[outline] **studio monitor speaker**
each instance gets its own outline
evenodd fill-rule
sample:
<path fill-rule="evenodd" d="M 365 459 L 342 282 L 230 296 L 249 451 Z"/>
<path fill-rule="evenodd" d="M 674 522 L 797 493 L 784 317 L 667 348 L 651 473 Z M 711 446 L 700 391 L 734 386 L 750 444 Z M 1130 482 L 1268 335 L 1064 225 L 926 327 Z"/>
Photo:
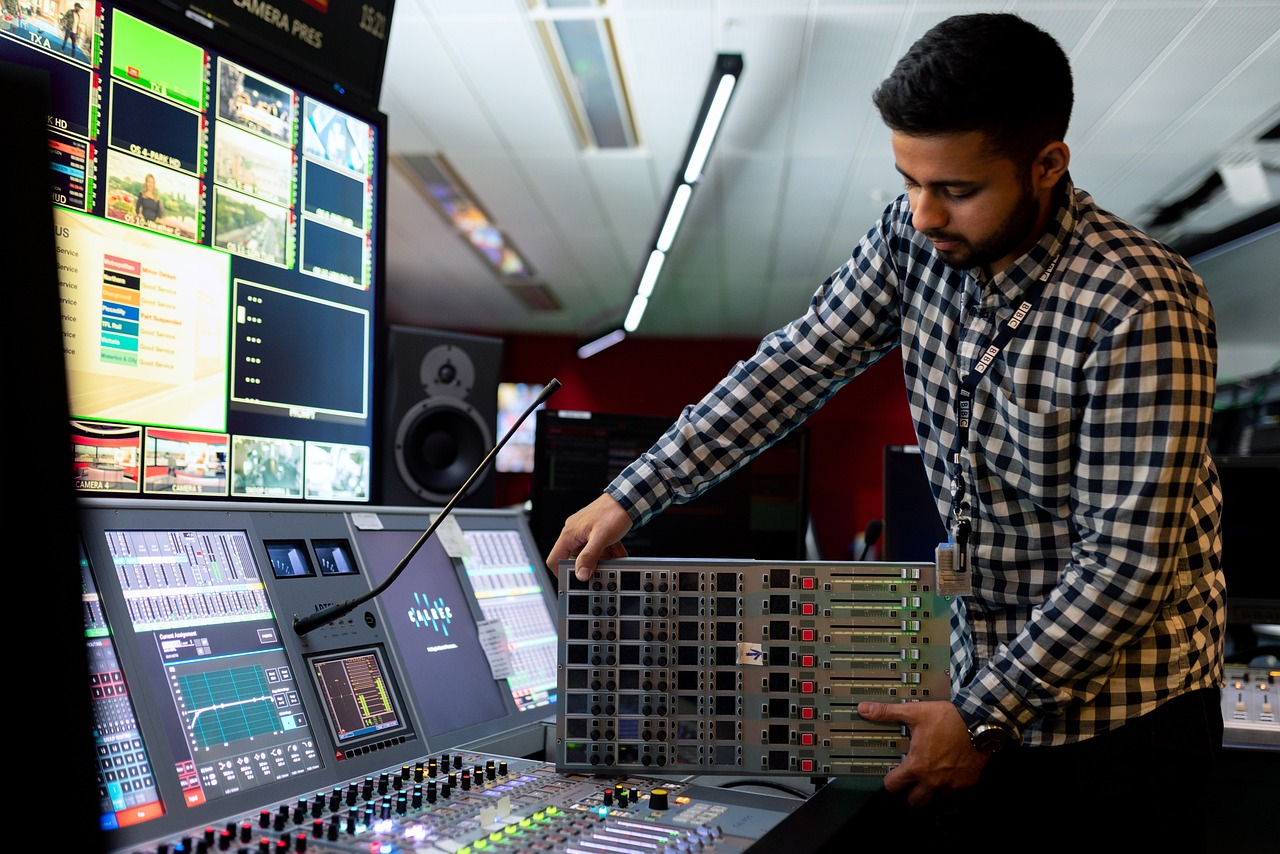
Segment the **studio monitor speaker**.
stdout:
<path fill-rule="evenodd" d="M 388 332 L 387 411 L 382 472 L 383 505 L 444 505 L 457 494 L 494 445 L 497 416 L 497 387 L 503 344 L 499 338 L 392 325 Z M 459 506 L 493 507 L 497 494 L 492 464 L 475 479 L 458 501 Z"/>

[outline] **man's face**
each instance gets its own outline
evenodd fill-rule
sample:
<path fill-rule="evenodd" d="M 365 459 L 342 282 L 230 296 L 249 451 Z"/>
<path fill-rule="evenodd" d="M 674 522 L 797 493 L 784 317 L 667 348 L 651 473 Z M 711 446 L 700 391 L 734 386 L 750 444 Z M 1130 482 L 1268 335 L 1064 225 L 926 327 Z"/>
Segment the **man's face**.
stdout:
<path fill-rule="evenodd" d="M 1009 159 L 992 155 L 985 145 L 986 137 L 977 131 L 935 136 L 912 136 L 893 131 L 892 143 L 898 171 L 904 176 L 914 227 L 930 239 L 939 255 L 954 269 L 982 268 L 988 277 L 1001 270 L 1034 245 L 1043 232 L 1048 211 L 1043 199 L 1034 192 L 1027 169 Z"/>

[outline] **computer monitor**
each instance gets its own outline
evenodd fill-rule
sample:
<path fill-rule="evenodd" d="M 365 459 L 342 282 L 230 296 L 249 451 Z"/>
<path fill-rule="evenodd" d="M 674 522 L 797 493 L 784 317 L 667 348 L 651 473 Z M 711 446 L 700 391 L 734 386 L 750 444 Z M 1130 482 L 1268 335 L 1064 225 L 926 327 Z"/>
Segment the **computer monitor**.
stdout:
<path fill-rule="evenodd" d="M 689 503 L 672 505 L 645 525 L 632 531 L 622 540 L 630 555 L 648 557 L 718 557 L 748 559 L 805 559 L 808 521 L 808 482 L 809 440 L 807 428 L 801 426 L 769 447 L 744 467 Z M 660 438 L 674 419 L 657 416 L 546 409 L 536 412 L 534 464 L 531 488 L 530 524 L 541 555 L 548 555 L 567 517 L 596 498 L 616 475 Z"/>
<path fill-rule="evenodd" d="M 375 444 L 373 368 L 381 314 L 386 120 L 371 102 L 356 98 L 296 65 L 297 50 L 256 51 L 238 37 L 263 24 L 236 3 L 219 3 L 246 26 L 231 31 L 219 13 L 203 25 L 171 4 L 130 0 L 40 4 L 20 25 L 0 27 L 0 59 L 48 77 L 51 104 L 44 125 L 46 161 L 9 165 L 21 169 L 47 168 L 47 201 L 52 206 L 71 441 L 72 483 L 77 494 L 167 499 L 227 499 L 346 503 L 371 501 Z M 338 77 L 381 56 L 375 52 L 345 59 Z M 368 36 L 363 32 L 332 35 L 336 43 Z M 365 5 L 370 13 L 383 9 L 387 0 Z M 64 38 L 63 12 L 75 37 Z"/>
<path fill-rule="evenodd" d="M 884 451 L 883 500 L 883 528 L 879 558 L 889 561 L 919 561 L 934 562 L 936 545 L 946 542 L 949 536 L 942 522 L 918 446 L 912 445 L 888 445 Z"/>
<path fill-rule="evenodd" d="M 1227 588 L 1228 621 L 1237 626 L 1269 625 L 1280 626 L 1280 574 L 1276 570 L 1275 536 L 1277 499 L 1280 495 L 1280 455 L 1224 456 L 1215 459 L 1223 496 L 1222 519 L 1222 559 Z"/>

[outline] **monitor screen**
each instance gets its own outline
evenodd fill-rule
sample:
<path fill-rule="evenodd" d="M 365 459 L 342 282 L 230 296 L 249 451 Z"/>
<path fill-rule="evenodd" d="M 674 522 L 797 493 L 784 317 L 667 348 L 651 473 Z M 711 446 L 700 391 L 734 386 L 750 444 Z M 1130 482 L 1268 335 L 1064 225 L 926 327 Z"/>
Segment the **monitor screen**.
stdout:
<path fill-rule="evenodd" d="M 1222 515 L 1222 552 L 1223 570 L 1226 581 L 1229 622 L 1242 625 L 1280 625 L 1280 575 L 1275 570 L 1274 533 L 1277 521 L 1276 500 L 1280 492 L 1280 455 L 1217 457 L 1215 463 L 1220 477 L 1223 500 Z"/>
<path fill-rule="evenodd" d="M 455 744 L 504 732 L 554 715 L 556 698 L 556 594 L 534 553 L 531 536 L 519 511 L 467 508 L 454 511 L 417 550 L 401 572 L 378 596 L 388 621 L 388 632 L 405 677 L 407 694 L 413 698 L 430 744 Z M 413 549 L 435 517 L 437 509 L 377 512 L 375 524 L 357 523 L 356 544 L 373 586 L 382 584 Z"/>
<path fill-rule="evenodd" d="M 129 685 L 117 656 L 111 626 L 105 614 L 83 543 L 79 542 L 85 639 L 88 656 L 92 722 L 97 764 L 96 775 L 100 797 L 100 827 L 105 831 L 141 824 L 163 816 L 166 810 L 158 788 L 156 775 L 136 713 Z"/>
<path fill-rule="evenodd" d="M 545 572 L 539 568 L 540 561 L 529 550 L 527 536 L 515 526 L 503 523 L 491 524 L 483 517 L 464 517 L 460 523 L 467 546 L 462 555 L 466 579 L 485 622 L 499 632 L 506 651 L 506 682 L 517 711 L 523 712 L 553 705 L 556 700 L 557 659 L 557 633 L 555 615 L 548 606 L 551 597 Z"/>
<path fill-rule="evenodd" d="M 175 767 L 163 770 L 177 779 L 187 807 L 193 808 L 251 789 L 323 768 L 294 673 L 247 533 L 237 530 L 113 530 L 103 532 L 144 666 L 146 682 L 163 699 L 156 704 Z"/>
<path fill-rule="evenodd" d="M 942 521 L 918 446 L 889 445 L 884 449 L 883 526 L 878 559 L 889 561 L 915 561 L 934 562 L 936 546 L 948 541 L 949 535 Z"/>
<path fill-rule="evenodd" d="M 381 647 L 369 647 L 313 656 L 308 659 L 308 667 L 322 702 L 327 722 L 336 745 L 342 747 L 359 742 L 370 736 L 384 737 L 406 729 L 407 721 L 400 702 L 398 689 Z"/>
<path fill-rule="evenodd" d="M 162 24 L 163 4 L 123 0 L 37 6 L 20 27 L 0 29 L 0 59 L 45 72 L 52 87 L 47 128 L 75 486 L 80 494 L 331 502 L 369 502 L 374 441 L 372 370 L 379 319 L 385 116 L 331 89 L 298 84 L 286 56 L 246 49 L 226 32 Z"/>
<path fill-rule="evenodd" d="M 544 389 L 542 384 L 499 382 L 497 389 L 497 422 L 494 436 L 499 440 L 507 434 Z M 509 473 L 527 473 L 532 472 L 536 417 L 532 412 L 520 425 L 502 448 L 498 451 L 494 463 L 495 471 Z M 540 404 L 538 410 L 544 409 L 545 404 Z"/>
<path fill-rule="evenodd" d="M 758 455 L 748 465 L 687 504 L 670 506 L 647 524 L 630 532 L 623 541 L 630 555 L 646 557 L 716 557 L 750 559 L 804 559 L 808 516 L 808 432 L 801 426 Z M 538 410 L 536 417 L 530 525 L 541 556 L 549 553 L 567 517 L 596 498 L 616 475 L 661 437 L 673 420 L 665 417 L 561 410 Z"/>

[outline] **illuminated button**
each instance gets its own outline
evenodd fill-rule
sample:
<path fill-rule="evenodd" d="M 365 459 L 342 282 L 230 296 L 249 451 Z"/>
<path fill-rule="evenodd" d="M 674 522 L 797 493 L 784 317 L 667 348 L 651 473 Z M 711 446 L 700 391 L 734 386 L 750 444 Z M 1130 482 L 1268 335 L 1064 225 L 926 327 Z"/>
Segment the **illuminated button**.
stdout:
<path fill-rule="evenodd" d="M 807 720 L 815 718 L 815 709 L 812 707 L 800 707 L 800 717 Z"/>
<path fill-rule="evenodd" d="M 816 588 L 816 582 L 815 578 L 809 577 L 803 577 L 801 580 L 801 588 L 808 590 Z"/>
<path fill-rule="evenodd" d="M 815 605 L 812 603 L 802 603 L 800 609 L 801 616 L 810 616 L 815 614 Z"/>
<path fill-rule="evenodd" d="M 815 762 L 811 759 L 802 759 L 799 764 L 801 772 L 811 772 L 815 770 Z"/>
<path fill-rule="evenodd" d="M 814 693 L 816 685 L 815 681 L 807 680 L 801 680 L 799 684 L 800 692 L 802 693 L 809 694 Z"/>
<path fill-rule="evenodd" d="M 811 642 L 815 640 L 815 629 L 800 629 L 800 637 L 801 641 L 807 641 Z"/>
<path fill-rule="evenodd" d="M 815 666 L 815 656 L 811 655 L 801 655 L 801 667 L 811 668 Z"/>
<path fill-rule="evenodd" d="M 804 746 L 812 746 L 815 742 L 815 738 L 813 733 L 809 733 L 801 733 L 799 737 L 799 743 Z"/>

